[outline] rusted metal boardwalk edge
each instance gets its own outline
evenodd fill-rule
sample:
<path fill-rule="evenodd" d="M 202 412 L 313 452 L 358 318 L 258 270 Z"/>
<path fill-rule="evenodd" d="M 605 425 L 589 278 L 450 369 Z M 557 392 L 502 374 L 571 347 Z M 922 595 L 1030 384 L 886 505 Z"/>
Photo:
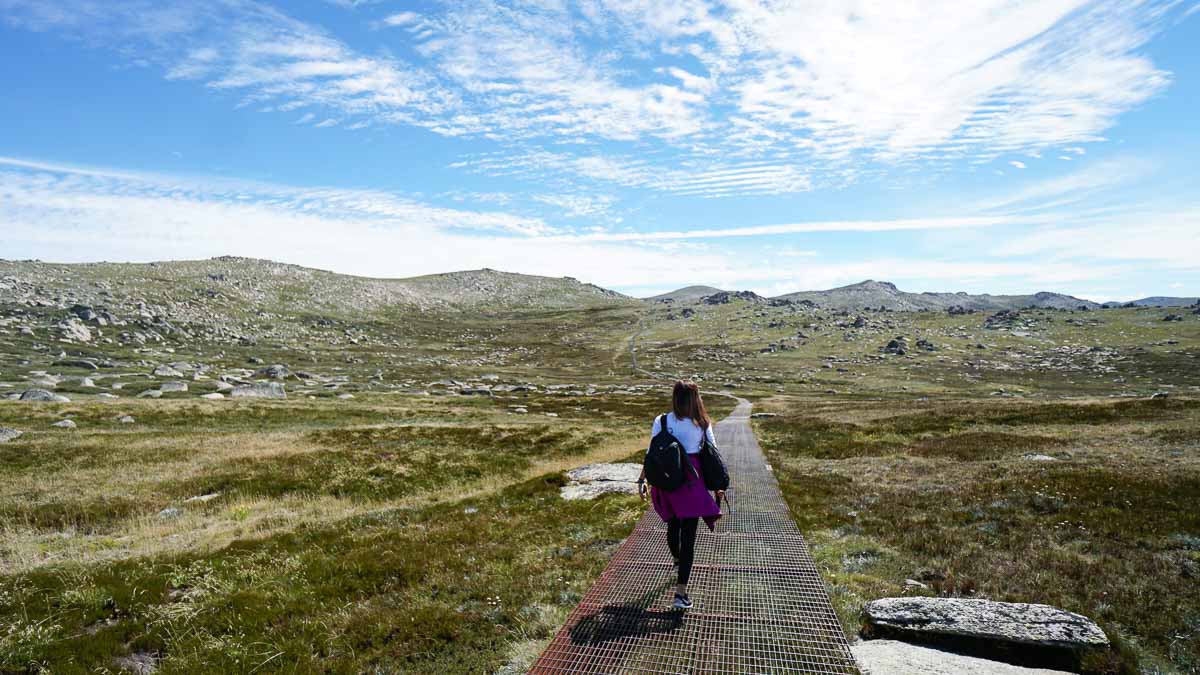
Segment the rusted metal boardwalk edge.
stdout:
<path fill-rule="evenodd" d="M 665 541 L 665 526 L 650 508 L 529 672 L 534 673 L 821 673 L 854 674 L 859 672 L 825 589 L 802 536 L 788 512 L 776 480 L 765 461 L 749 424 L 750 403 L 742 400 L 732 414 L 715 426 L 718 443 L 731 471 L 733 511 L 719 520 L 714 534 L 701 527 L 689 592 L 695 607 L 685 611 L 671 609 L 676 574 Z"/>

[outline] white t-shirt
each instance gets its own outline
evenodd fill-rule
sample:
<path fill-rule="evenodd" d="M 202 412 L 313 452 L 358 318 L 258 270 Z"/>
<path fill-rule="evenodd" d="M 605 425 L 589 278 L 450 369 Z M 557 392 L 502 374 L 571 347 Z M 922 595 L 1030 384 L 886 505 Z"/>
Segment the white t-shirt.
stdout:
<path fill-rule="evenodd" d="M 703 432 L 698 425 L 689 418 L 677 419 L 672 411 L 666 415 L 668 430 L 683 446 L 688 454 L 696 454 L 700 452 L 700 445 Z M 652 428 L 651 439 L 660 432 L 659 416 L 655 418 Z M 715 447 L 716 443 L 711 423 L 706 432 L 709 440 Z"/>

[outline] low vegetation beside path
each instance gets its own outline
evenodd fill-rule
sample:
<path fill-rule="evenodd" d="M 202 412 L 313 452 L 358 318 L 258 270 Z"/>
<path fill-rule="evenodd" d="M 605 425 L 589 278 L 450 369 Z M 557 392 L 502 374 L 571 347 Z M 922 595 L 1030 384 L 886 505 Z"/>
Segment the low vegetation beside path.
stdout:
<path fill-rule="evenodd" d="M 1101 624 L 1117 648 L 1109 661 L 1088 664 L 1097 672 L 1197 672 L 1200 663 L 1200 400 L 1175 398 L 1072 402 L 987 401 L 834 401 L 778 397 L 759 407 L 779 413 L 754 423 L 796 518 L 809 540 L 848 635 L 857 634 L 863 603 L 881 596 L 939 595 L 1049 604 L 1089 616 Z"/>
<path fill-rule="evenodd" d="M 304 400 L 261 402 L 134 401 L 0 406 L 0 425 L 33 429 L 0 447 L 0 672 L 96 672 L 146 661 L 162 672 L 260 672 L 274 664 L 301 671 L 360 672 L 377 668 L 417 672 L 494 672 L 507 666 L 518 672 L 565 618 L 645 508 L 635 496 L 611 495 L 588 502 L 565 502 L 558 496 L 565 468 L 628 458 L 644 443 L 650 418 L 664 406 L 660 396 L 569 397 L 531 394 L 515 398 L 366 395 L 352 401 Z M 75 430 L 54 429 L 49 423 L 68 414 L 79 423 Z M 733 402 L 716 399 L 716 413 L 723 414 Z"/>

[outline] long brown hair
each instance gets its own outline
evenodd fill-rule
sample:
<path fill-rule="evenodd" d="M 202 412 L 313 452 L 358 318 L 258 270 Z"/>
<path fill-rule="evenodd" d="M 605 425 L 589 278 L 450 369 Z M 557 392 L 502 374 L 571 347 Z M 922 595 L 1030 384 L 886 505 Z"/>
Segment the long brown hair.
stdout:
<path fill-rule="evenodd" d="M 679 380 L 674 384 L 672 400 L 673 411 L 677 419 L 689 418 L 702 429 L 707 429 L 711 422 L 706 410 L 697 385 L 693 381 Z"/>

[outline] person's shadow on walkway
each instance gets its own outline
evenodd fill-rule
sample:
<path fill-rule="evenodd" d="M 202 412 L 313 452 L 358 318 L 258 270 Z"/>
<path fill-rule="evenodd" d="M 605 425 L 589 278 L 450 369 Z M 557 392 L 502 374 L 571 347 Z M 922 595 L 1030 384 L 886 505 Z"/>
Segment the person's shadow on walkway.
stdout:
<path fill-rule="evenodd" d="M 683 610 L 667 609 L 647 609 L 649 605 L 667 589 L 668 582 L 638 598 L 622 604 L 604 606 L 597 612 L 580 620 L 570 630 L 571 642 L 577 645 L 595 645 L 628 637 L 637 637 L 672 632 L 682 625 L 684 614 Z"/>

